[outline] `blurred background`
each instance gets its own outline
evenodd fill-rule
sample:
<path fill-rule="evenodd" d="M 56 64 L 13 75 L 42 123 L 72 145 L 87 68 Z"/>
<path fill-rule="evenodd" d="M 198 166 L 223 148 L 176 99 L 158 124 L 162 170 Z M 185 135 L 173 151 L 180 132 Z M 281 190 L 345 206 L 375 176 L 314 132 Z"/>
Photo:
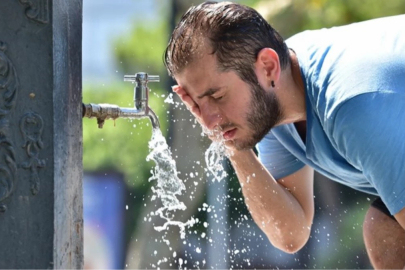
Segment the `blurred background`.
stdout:
<path fill-rule="evenodd" d="M 152 132 L 149 120 L 127 120 L 107 121 L 102 130 L 97 128 L 96 120 L 83 119 L 84 211 L 84 242 L 85 268 L 122 269 L 159 268 L 163 269 L 194 268 L 246 268 L 327 268 L 364 269 L 371 268 L 367 256 L 362 238 L 362 224 L 365 213 L 374 197 L 343 187 L 316 174 L 315 193 L 316 212 L 310 240 L 300 252 L 290 255 L 276 250 L 253 222 L 245 206 L 238 181 L 228 163 L 223 162 L 229 176 L 221 182 L 214 182 L 205 169 L 204 153 L 210 142 L 201 135 L 201 129 L 178 99 L 172 95 L 170 86 L 175 84 L 167 75 L 162 59 L 170 33 L 182 14 L 191 6 L 204 1 L 194 0 L 84 0 L 83 5 L 83 102 L 116 104 L 122 107 L 133 107 L 133 84 L 123 82 L 123 75 L 144 72 L 153 75 L 160 75 L 160 83 L 150 83 L 150 106 L 159 116 L 162 132 L 166 138 L 176 162 L 180 177 L 186 185 L 186 190 L 180 198 L 188 208 L 176 213 L 175 220 L 186 221 L 193 217 L 199 220 L 193 227 L 187 230 L 185 238 L 181 240 L 178 227 L 170 227 L 168 231 L 158 232 L 152 227 L 162 224 L 160 219 L 150 214 L 160 207 L 160 200 L 152 200 L 153 194 L 151 188 L 156 182 L 148 180 L 155 163 L 145 160 L 149 152 L 148 145 Z M 302 30 L 336 26 L 381 17 L 405 13 L 405 2 L 401 0 L 382 1 L 378 0 L 241 0 L 237 2 L 256 8 L 285 39 Z"/>

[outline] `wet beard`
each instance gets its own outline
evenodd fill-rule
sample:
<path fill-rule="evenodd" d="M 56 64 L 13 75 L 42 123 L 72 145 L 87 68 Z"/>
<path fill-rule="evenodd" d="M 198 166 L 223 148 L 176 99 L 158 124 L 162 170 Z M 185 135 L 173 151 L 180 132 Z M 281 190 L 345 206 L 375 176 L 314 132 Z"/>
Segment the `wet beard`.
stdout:
<path fill-rule="evenodd" d="M 234 147 L 238 150 L 248 150 L 253 148 L 258 142 L 262 140 L 267 133 L 278 123 L 282 117 L 282 113 L 278 99 L 274 92 L 266 92 L 259 84 L 255 84 L 257 85 L 251 86 L 252 94 L 250 105 L 250 109 L 247 114 L 247 120 L 251 133 L 246 140 L 242 141 L 234 140 Z"/>

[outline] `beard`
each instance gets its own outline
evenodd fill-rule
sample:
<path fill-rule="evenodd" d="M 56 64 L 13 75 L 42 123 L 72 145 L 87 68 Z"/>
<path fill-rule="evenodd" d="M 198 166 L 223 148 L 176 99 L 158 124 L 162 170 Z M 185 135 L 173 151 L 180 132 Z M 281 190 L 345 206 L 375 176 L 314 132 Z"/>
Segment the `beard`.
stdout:
<path fill-rule="evenodd" d="M 235 140 L 233 143 L 233 147 L 238 150 L 249 150 L 253 148 L 257 143 L 261 141 L 268 132 L 275 126 L 279 123 L 282 117 L 282 113 L 279 100 L 274 92 L 270 91 L 268 92 L 263 89 L 259 83 L 251 85 L 252 98 L 251 98 L 246 118 L 250 132 L 251 133 L 247 135 L 247 139 Z"/>

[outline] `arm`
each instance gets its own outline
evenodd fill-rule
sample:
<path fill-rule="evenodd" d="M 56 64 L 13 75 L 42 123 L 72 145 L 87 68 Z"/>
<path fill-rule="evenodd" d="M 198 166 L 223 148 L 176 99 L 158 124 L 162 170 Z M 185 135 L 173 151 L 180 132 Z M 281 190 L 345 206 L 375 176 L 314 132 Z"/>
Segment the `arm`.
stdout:
<path fill-rule="evenodd" d="M 254 220 L 266 235 L 272 244 L 276 247 L 288 253 L 294 253 L 303 247 L 309 238 L 314 212 L 313 187 L 313 170 L 306 166 L 295 173 L 284 178 L 277 182 L 260 162 L 257 158 L 253 151 L 245 151 L 237 152 L 235 150 L 233 155 L 230 159 L 239 179 L 246 204 Z"/>
<path fill-rule="evenodd" d="M 398 222 L 402 227 L 405 231 L 405 207 L 403 208 L 401 209 L 403 210 L 401 210 L 396 214 L 394 216 Z M 405 266 L 402 268 L 405 269 Z"/>

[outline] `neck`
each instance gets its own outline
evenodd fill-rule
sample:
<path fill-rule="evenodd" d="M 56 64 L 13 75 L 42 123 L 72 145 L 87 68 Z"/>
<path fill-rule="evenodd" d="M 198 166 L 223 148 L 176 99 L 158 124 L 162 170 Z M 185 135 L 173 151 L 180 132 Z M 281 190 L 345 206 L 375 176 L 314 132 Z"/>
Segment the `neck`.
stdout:
<path fill-rule="evenodd" d="M 290 56 L 291 64 L 286 69 L 283 73 L 280 83 L 280 87 L 283 91 L 278 91 L 278 97 L 282 106 L 283 110 L 283 119 L 279 124 L 285 124 L 298 122 L 307 120 L 306 119 L 305 90 L 303 80 L 301 74 L 298 60 L 294 52 L 290 51 Z"/>

